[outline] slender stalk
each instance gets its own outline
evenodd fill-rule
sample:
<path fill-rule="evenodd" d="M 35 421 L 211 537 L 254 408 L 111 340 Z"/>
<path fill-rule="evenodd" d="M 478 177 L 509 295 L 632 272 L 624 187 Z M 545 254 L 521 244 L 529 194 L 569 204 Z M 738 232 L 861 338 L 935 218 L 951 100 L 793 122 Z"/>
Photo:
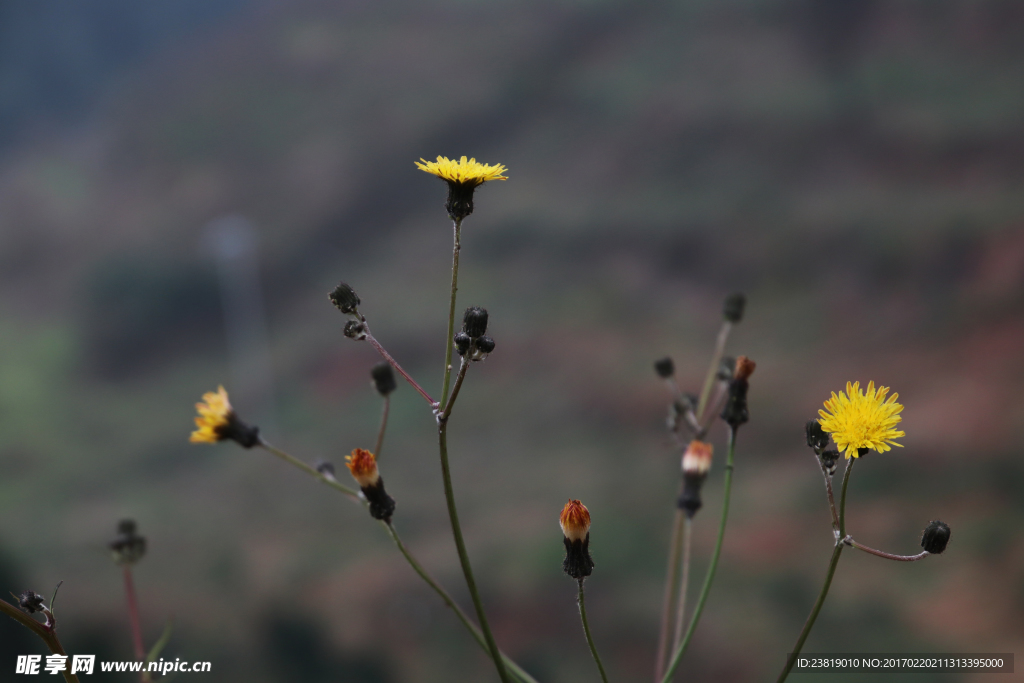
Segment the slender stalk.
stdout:
<path fill-rule="evenodd" d="M 832 520 L 833 527 L 835 535 L 839 533 L 839 519 L 835 503 L 833 491 L 831 483 L 831 478 L 822 466 L 822 471 L 824 478 Z"/>
<path fill-rule="evenodd" d="M 822 607 L 829 591 L 844 544 L 841 539 L 845 538 L 845 506 L 848 484 L 855 460 L 850 458 L 845 469 L 841 493 L 839 518 L 838 522 L 840 537 L 836 539 L 835 545 L 823 585 L 815 604 L 796 642 L 792 651 L 787 657 L 787 662 L 776 683 L 784 683 L 795 663 Z"/>
<path fill-rule="evenodd" d="M 608 683 L 608 679 L 592 637 L 588 622 L 585 605 L 584 578 L 578 580 L 579 589 L 578 596 L 578 604 L 582 623 L 587 641 L 593 657 L 597 665 L 603 683 Z"/>
<path fill-rule="evenodd" d="M 700 594 L 683 640 L 675 650 L 669 666 L 662 680 L 663 683 L 670 683 L 677 667 L 692 637 L 700 618 L 715 575 L 722 548 L 730 503 L 736 436 L 736 430 L 731 428 L 729 432 L 727 461 L 723 488 L 723 500 L 721 518 L 716 543 Z"/>
<path fill-rule="evenodd" d="M 453 248 L 452 275 L 446 346 L 444 377 L 441 401 L 440 405 L 444 406 L 447 400 L 450 381 L 453 343 L 456 300 L 459 263 L 461 245 L 460 240 L 462 219 L 458 219 L 453 222 L 454 243 Z"/>
<path fill-rule="evenodd" d="M 51 613 L 45 613 L 47 617 L 47 624 L 42 624 L 20 609 L 4 600 L 0 600 L 0 612 L 4 613 L 36 634 L 46 645 L 52 654 L 68 657 L 55 632 L 55 624 Z M 79 683 L 78 677 L 70 672 L 72 659 L 68 658 L 64 669 L 62 673 L 66 683 Z"/>
<path fill-rule="evenodd" d="M 450 398 L 446 403 L 442 412 L 439 418 L 440 421 L 445 421 L 449 418 L 469 367 L 470 363 L 463 359 L 461 362 L 460 369 Z"/>
<path fill-rule="evenodd" d="M 382 521 L 382 525 L 387 529 L 389 535 L 406 560 L 418 575 L 438 594 L 448 607 L 452 609 L 460 621 L 474 637 L 483 650 L 488 651 L 488 646 L 485 638 L 479 629 L 446 591 L 434 580 L 411 554 L 401 540 L 393 526 Z M 537 681 L 502 652 L 502 659 L 507 667 L 524 683 L 537 683 Z"/>
<path fill-rule="evenodd" d="M 677 579 L 679 575 L 684 519 L 684 512 L 677 507 L 673 520 L 669 549 L 668 567 L 666 573 L 666 577 L 659 642 L 655 667 L 655 682 L 660 682 L 663 676 L 669 649 L 671 626 L 672 606 L 676 603 L 678 586 Z"/>
<path fill-rule="evenodd" d="M 726 320 L 724 321 L 718 335 L 715 348 L 712 359 L 702 390 L 699 400 L 697 411 L 698 420 L 703 421 L 704 413 L 718 370 L 719 364 L 724 353 L 725 346 L 733 324 Z"/>
<path fill-rule="evenodd" d="M 333 477 L 326 476 L 313 467 L 282 450 L 270 444 L 261 437 L 258 445 L 288 463 L 302 470 L 308 474 L 357 501 L 362 501 L 359 492 L 344 485 L 339 482 Z"/>
<path fill-rule="evenodd" d="M 364 317 L 360 317 L 365 326 L 366 339 L 391 366 L 424 398 L 428 401 L 432 408 L 436 408 L 438 404 L 398 363 L 383 347 L 370 332 Z"/>
<path fill-rule="evenodd" d="M 389 413 L 390 399 L 390 395 L 385 395 L 384 398 L 381 422 L 375 447 L 373 452 L 376 460 L 379 461 L 384 437 L 387 425 Z"/>
<path fill-rule="evenodd" d="M 686 605 L 691 557 L 692 533 L 692 518 L 686 517 L 684 525 L 683 542 L 682 576 L 680 582 L 679 594 L 676 615 L 675 633 L 673 643 L 673 650 L 677 649 L 682 638 L 685 610 Z"/>
<path fill-rule="evenodd" d="M 141 625 L 137 600 L 133 579 L 131 565 L 125 564 L 123 567 L 123 571 L 125 590 L 128 606 L 132 637 L 136 661 L 145 661 L 146 655 L 141 628 Z"/>
<path fill-rule="evenodd" d="M 931 554 L 927 550 L 915 555 L 901 555 L 884 552 L 864 545 L 857 542 L 850 536 L 846 536 L 843 540 L 845 544 L 876 556 L 891 560 L 905 562 L 911 562 L 921 560 Z"/>
<path fill-rule="evenodd" d="M 452 530 L 460 562 L 464 575 L 477 615 L 483 633 L 500 678 L 505 683 L 509 683 L 508 676 L 486 617 L 475 581 L 463 538 L 454 496 L 450 473 L 447 448 L 447 421 L 441 421 L 439 425 L 439 449 L 445 496 Z"/>

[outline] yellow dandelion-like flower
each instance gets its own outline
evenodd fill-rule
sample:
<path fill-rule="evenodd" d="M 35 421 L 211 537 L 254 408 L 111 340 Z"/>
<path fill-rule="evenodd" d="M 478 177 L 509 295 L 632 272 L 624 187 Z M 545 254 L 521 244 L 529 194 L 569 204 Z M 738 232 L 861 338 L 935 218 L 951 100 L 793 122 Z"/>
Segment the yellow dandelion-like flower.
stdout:
<path fill-rule="evenodd" d="M 203 402 L 197 403 L 196 408 L 199 414 L 195 419 L 197 429 L 191 433 L 189 441 L 193 443 L 216 443 L 223 440 L 233 440 L 246 448 L 251 448 L 259 442 L 258 428 L 246 424 L 238 418 L 231 405 L 226 391 L 221 385 L 216 392 L 208 392 L 203 395 Z"/>
<path fill-rule="evenodd" d="M 448 186 L 448 196 L 445 208 L 452 219 L 458 221 L 473 213 L 473 193 L 476 187 L 488 181 L 508 179 L 502 174 L 508 170 L 501 164 L 491 165 L 479 163 L 473 158 L 462 157 L 457 161 L 439 155 L 434 163 L 421 158 L 416 164 L 417 168 L 445 180 Z"/>
<path fill-rule="evenodd" d="M 846 459 L 859 457 L 859 449 L 870 449 L 882 452 L 890 450 L 890 445 L 903 447 L 893 440 L 906 434 L 894 428 L 902 419 L 899 415 L 904 406 L 896 402 L 899 394 L 894 394 L 886 400 L 890 388 L 881 386 L 876 390 L 872 380 L 864 391 L 860 390 L 859 382 L 847 383 L 845 393 L 841 391 L 838 396 L 833 391 L 831 399 L 824 401 L 825 410 L 819 410 L 819 422 L 823 431 L 830 434 L 840 452 L 845 451 Z"/>
<path fill-rule="evenodd" d="M 225 438 L 222 431 L 228 424 L 232 409 L 227 393 L 223 386 L 219 386 L 217 392 L 208 392 L 203 395 L 203 402 L 195 404 L 199 415 L 194 419 L 198 429 L 192 432 L 189 441 L 193 443 L 215 443 Z"/>

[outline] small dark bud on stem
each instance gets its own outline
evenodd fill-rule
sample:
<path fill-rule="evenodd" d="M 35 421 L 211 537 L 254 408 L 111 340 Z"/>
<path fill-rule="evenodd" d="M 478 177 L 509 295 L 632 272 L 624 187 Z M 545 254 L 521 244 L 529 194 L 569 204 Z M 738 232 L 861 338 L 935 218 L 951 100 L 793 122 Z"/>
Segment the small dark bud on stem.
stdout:
<path fill-rule="evenodd" d="M 26 591 L 19 596 L 19 606 L 25 611 L 31 614 L 44 610 L 45 606 L 43 596 L 38 594 L 33 591 Z"/>
<path fill-rule="evenodd" d="M 827 447 L 829 442 L 829 435 L 823 431 L 818 420 L 810 420 L 805 424 L 805 429 L 808 446 L 814 449 L 815 453 L 821 456 Z"/>
<path fill-rule="evenodd" d="M 454 344 L 460 356 L 465 356 L 469 351 L 472 340 L 465 332 L 459 332 L 454 337 Z"/>
<path fill-rule="evenodd" d="M 838 450 L 826 450 L 820 454 L 821 463 L 823 468 L 829 476 L 833 476 L 836 473 L 837 463 L 840 458 L 840 454 Z"/>
<path fill-rule="evenodd" d="M 673 360 L 669 357 L 666 357 L 659 360 L 655 361 L 654 366 L 656 372 L 659 377 L 667 379 L 673 376 L 675 371 Z"/>
<path fill-rule="evenodd" d="M 729 385 L 728 396 L 720 417 L 734 430 L 749 420 L 749 414 L 747 405 L 748 379 L 757 365 L 743 355 L 736 359 L 736 366 L 734 376 Z"/>
<path fill-rule="evenodd" d="M 495 343 L 491 337 L 485 335 L 476 340 L 475 344 L 478 351 L 483 354 L 488 354 L 494 351 Z"/>
<path fill-rule="evenodd" d="M 725 320 L 731 323 L 737 323 L 741 321 L 744 313 L 745 305 L 745 296 L 741 293 L 732 293 L 725 300 L 723 308 L 723 316 Z"/>
<path fill-rule="evenodd" d="M 359 297 L 348 284 L 341 282 L 329 295 L 330 300 L 342 313 L 349 314 L 357 314 L 357 308 L 361 302 Z"/>
<path fill-rule="evenodd" d="M 118 524 L 118 535 L 109 545 L 114 562 L 120 565 L 128 565 L 136 563 L 145 555 L 147 548 L 146 538 L 137 534 L 135 520 L 125 519 Z"/>
<path fill-rule="evenodd" d="M 932 521 L 926 528 L 923 533 L 921 545 L 924 550 L 931 554 L 940 554 L 945 550 L 950 537 L 950 527 L 941 521 Z"/>
<path fill-rule="evenodd" d="M 382 396 L 386 396 L 397 389 L 397 385 L 391 365 L 385 361 L 379 363 L 372 368 L 371 375 L 376 389 Z"/>
<path fill-rule="evenodd" d="M 479 307 L 471 307 L 466 309 L 464 316 L 464 321 L 463 330 L 470 338 L 475 339 L 481 337 L 486 333 L 488 320 L 488 314 L 487 310 Z"/>
<path fill-rule="evenodd" d="M 346 324 L 343 330 L 344 336 L 354 340 L 366 340 L 366 335 L 365 326 L 362 322 L 354 320 L 349 320 Z"/>

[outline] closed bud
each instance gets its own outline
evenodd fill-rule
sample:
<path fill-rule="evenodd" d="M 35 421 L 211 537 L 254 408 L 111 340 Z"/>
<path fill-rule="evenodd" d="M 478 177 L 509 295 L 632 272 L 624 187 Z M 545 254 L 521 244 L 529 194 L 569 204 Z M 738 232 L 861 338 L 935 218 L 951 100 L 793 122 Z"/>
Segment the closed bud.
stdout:
<path fill-rule="evenodd" d="M 814 419 L 807 422 L 805 426 L 805 430 L 807 441 L 807 445 L 814 450 L 816 454 L 822 455 L 829 443 L 829 434 L 823 431 L 818 420 Z"/>
<path fill-rule="evenodd" d="M 927 552 L 931 554 L 940 554 L 945 550 L 950 537 L 950 527 L 941 521 L 932 521 L 926 528 L 923 533 L 921 544 L 922 548 Z"/>
<path fill-rule="evenodd" d="M 485 355 L 493 352 L 495 345 L 494 340 L 490 337 L 485 335 L 477 339 L 475 343 L 476 348 L 480 353 Z"/>
<path fill-rule="evenodd" d="M 111 551 L 114 562 L 120 565 L 130 565 L 136 563 L 145 555 L 147 548 L 147 542 L 145 538 L 137 534 L 135 520 L 125 519 L 118 524 L 118 536 L 108 544 Z"/>
<path fill-rule="evenodd" d="M 745 357 L 741 357 L 737 361 L 736 371 L 729 385 L 728 396 L 720 417 L 735 430 L 741 425 L 749 421 L 749 415 L 747 403 L 748 379 L 756 366 L 753 362 Z"/>
<path fill-rule="evenodd" d="M 559 522 L 563 533 L 566 556 L 563 562 L 563 570 L 574 579 L 581 580 L 591 574 L 594 564 L 589 553 L 590 512 L 579 500 L 570 499 L 561 512 Z"/>
<path fill-rule="evenodd" d="M 472 341 L 470 337 L 465 332 L 459 332 L 454 337 L 454 344 L 460 356 L 465 356 L 469 351 Z"/>
<path fill-rule="evenodd" d="M 371 369 L 371 376 L 376 389 L 382 396 L 387 396 L 397 388 L 397 385 L 391 365 L 387 362 L 380 362 Z"/>
<path fill-rule="evenodd" d="M 366 327 L 362 322 L 354 320 L 349 320 L 344 327 L 343 333 L 345 337 L 355 340 L 366 340 Z"/>
<path fill-rule="evenodd" d="M 488 314 L 487 310 L 479 307 L 471 307 L 466 309 L 464 316 L 463 330 L 470 338 L 475 339 L 480 337 L 486 333 L 488 321 Z"/>
<path fill-rule="evenodd" d="M 335 289 L 330 292 L 329 297 L 332 302 L 342 313 L 349 314 L 357 314 L 357 308 L 361 302 L 359 297 L 347 283 L 341 282 Z"/>
<path fill-rule="evenodd" d="M 30 590 L 22 593 L 19 597 L 19 606 L 25 611 L 32 614 L 46 609 L 43 596 Z"/>
<path fill-rule="evenodd" d="M 737 323 L 741 321 L 744 313 L 745 305 L 745 296 L 741 293 L 732 293 L 725 300 L 723 308 L 723 316 L 725 320 L 731 323 Z"/>
<path fill-rule="evenodd" d="M 829 476 L 833 476 L 835 474 L 840 454 L 838 450 L 826 450 L 820 454 L 820 458 L 821 464 L 824 470 Z"/>
<path fill-rule="evenodd" d="M 673 360 L 669 357 L 666 357 L 659 360 L 655 361 L 654 366 L 656 372 L 659 377 L 667 379 L 673 376 L 675 371 Z"/>

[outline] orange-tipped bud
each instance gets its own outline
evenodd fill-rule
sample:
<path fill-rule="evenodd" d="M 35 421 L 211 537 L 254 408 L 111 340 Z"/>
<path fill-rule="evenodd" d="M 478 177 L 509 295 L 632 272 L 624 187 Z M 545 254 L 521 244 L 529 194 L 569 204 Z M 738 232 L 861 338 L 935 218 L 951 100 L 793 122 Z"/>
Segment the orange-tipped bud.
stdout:
<path fill-rule="evenodd" d="M 702 477 L 708 473 L 712 462 L 713 448 L 711 444 L 698 440 L 692 440 L 688 446 L 682 458 L 682 468 L 684 475 L 698 475 Z"/>
<path fill-rule="evenodd" d="M 345 458 L 347 466 L 353 477 L 359 484 L 363 488 L 376 486 L 380 477 L 374 455 L 370 452 L 364 449 L 356 448 Z"/>
<path fill-rule="evenodd" d="M 587 536 L 590 526 L 590 514 L 587 508 L 578 500 L 574 500 L 570 499 L 563 509 L 560 516 L 560 525 L 564 535 L 569 541 L 583 540 Z"/>
<path fill-rule="evenodd" d="M 739 356 L 736 360 L 734 375 L 734 379 L 739 379 L 746 380 L 751 376 L 756 368 L 756 363 L 745 356 Z"/>

